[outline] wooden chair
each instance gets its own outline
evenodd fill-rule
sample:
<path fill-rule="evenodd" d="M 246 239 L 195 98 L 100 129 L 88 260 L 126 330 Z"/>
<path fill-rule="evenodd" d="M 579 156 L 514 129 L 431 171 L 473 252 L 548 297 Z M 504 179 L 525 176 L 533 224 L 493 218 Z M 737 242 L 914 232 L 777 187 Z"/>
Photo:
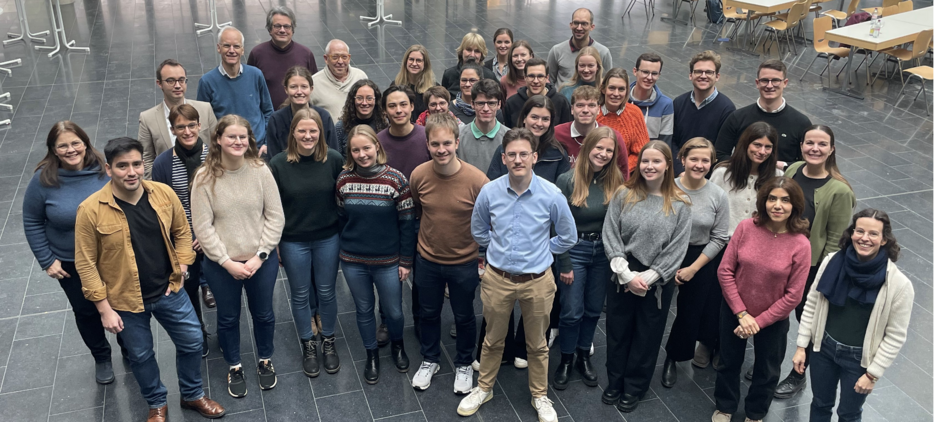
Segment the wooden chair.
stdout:
<path fill-rule="evenodd" d="M 888 6 L 883 8 L 880 13 L 880 16 L 883 17 L 898 14 L 899 12 L 899 6 L 897 5 L 891 5 L 893 6 Z"/>
<path fill-rule="evenodd" d="M 910 50 L 903 48 L 892 48 L 881 50 L 881 54 L 895 58 L 897 61 L 902 84 L 905 85 L 905 81 L 902 74 L 902 62 L 919 59 L 928 52 L 928 45 L 933 41 L 933 30 L 929 29 L 919 33 L 912 44 L 914 49 Z M 884 60 L 883 69 L 885 71 L 887 62 Z M 878 72 L 873 81 L 879 76 L 880 72 Z"/>
<path fill-rule="evenodd" d="M 837 10 L 829 10 L 821 13 L 836 19 L 832 22 L 834 26 L 840 26 L 840 23 L 837 21 L 846 21 L 849 17 L 855 13 L 858 6 L 860 0 L 851 0 L 847 7 L 847 11 L 845 12 Z"/>
<path fill-rule="evenodd" d="M 746 12 L 738 12 L 738 8 L 734 4 L 732 0 L 723 0 L 723 7 L 722 12 L 726 22 L 731 22 L 732 27 L 728 34 L 728 38 L 731 39 L 735 36 L 740 28 L 741 24 L 740 22 L 744 22 L 748 25 L 752 24 L 748 20 L 748 16 Z"/>
<path fill-rule="evenodd" d="M 832 58 L 839 59 L 848 57 L 851 49 L 844 47 L 830 47 L 829 42 L 825 37 L 825 33 L 832 28 L 833 17 L 827 16 L 823 16 L 813 21 L 813 44 L 816 51 L 818 53 L 806 69 L 806 71 L 799 80 L 802 81 L 807 74 L 817 58 L 822 57 L 827 58 L 827 63 L 819 75 L 820 77 L 825 71 L 829 71 L 829 87 L 831 76 L 830 67 Z"/>
<path fill-rule="evenodd" d="M 875 7 L 863 8 L 862 10 L 870 14 L 872 14 L 874 9 L 879 9 L 881 10 L 889 6 L 896 6 L 899 2 L 901 0 L 883 0 L 883 2 L 882 6 Z"/>
<path fill-rule="evenodd" d="M 897 4 L 898 10 L 897 14 L 898 13 L 902 13 L 906 12 L 911 11 L 914 9 L 912 0 L 904 0 L 906 1 L 902 1 Z"/>
<path fill-rule="evenodd" d="M 933 68 L 930 66 L 920 66 L 905 70 L 909 74 L 907 82 L 914 77 L 918 77 L 920 80 L 920 90 L 915 96 L 913 101 L 917 100 L 918 96 L 922 93 L 927 115 L 930 115 L 928 103 L 925 96 L 925 81 L 933 81 Z M 897 96 L 897 103 L 899 102 L 899 98 L 906 86 L 905 83 Z"/>
<path fill-rule="evenodd" d="M 802 2 L 794 3 L 787 15 L 786 21 L 777 19 L 764 23 L 765 27 L 763 32 L 771 33 L 778 47 L 780 45 L 779 36 L 779 31 L 783 32 L 788 44 L 796 56 L 797 54 L 794 41 L 792 38 L 791 30 L 796 28 L 807 13 L 809 1 L 807 0 Z M 766 41 L 771 37 L 768 33 Z"/>

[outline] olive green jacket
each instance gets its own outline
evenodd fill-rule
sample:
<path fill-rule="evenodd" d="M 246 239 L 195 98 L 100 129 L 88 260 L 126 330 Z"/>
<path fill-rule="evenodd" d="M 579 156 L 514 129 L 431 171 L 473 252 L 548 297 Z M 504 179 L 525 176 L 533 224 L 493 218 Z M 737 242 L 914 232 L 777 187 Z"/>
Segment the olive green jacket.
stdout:
<path fill-rule="evenodd" d="M 845 182 L 832 178 L 829 182 L 814 192 L 814 200 L 815 216 L 812 223 L 809 236 L 812 254 L 811 265 L 816 266 L 828 255 L 840 249 L 838 243 L 842 234 L 849 224 L 856 204 L 856 198 L 852 189 Z M 801 161 L 790 165 L 786 171 L 784 176 L 791 178 L 805 162 Z"/>

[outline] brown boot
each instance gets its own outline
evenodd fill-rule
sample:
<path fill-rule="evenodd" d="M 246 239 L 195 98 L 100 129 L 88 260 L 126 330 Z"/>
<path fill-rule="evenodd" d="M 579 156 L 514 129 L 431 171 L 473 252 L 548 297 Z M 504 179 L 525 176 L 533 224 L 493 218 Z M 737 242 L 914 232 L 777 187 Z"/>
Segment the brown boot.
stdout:
<path fill-rule="evenodd" d="M 191 401 L 180 400 L 180 404 L 181 408 L 186 409 L 195 410 L 203 417 L 211 419 L 216 419 L 224 416 L 226 412 L 224 408 L 218 403 L 206 397 L 203 397 L 197 400 Z"/>
<path fill-rule="evenodd" d="M 155 409 L 151 408 L 149 410 L 147 422 L 165 422 L 167 419 L 167 405 Z"/>

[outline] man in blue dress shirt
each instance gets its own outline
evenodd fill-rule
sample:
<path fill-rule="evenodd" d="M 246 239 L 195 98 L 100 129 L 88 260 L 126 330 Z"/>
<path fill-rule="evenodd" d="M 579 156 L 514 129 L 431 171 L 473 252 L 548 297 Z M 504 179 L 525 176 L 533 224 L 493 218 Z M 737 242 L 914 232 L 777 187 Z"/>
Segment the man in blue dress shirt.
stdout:
<path fill-rule="evenodd" d="M 471 224 L 472 235 L 479 245 L 487 248 L 487 268 L 481 284 L 481 298 L 487 323 L 487 334 L 483 344 L 478 384 L 460 403 L 458 413 L 463 416 L 473 415 L 482 404 L 490 400 L 501 361 L 510 313 L 518 299 L 524 317 L 528 358 L 528 381 L 533 405 L 541 421 L 557 421 L 556 413 L 547 395 L 548 348 L 545 336 L 556 285 L 550 268 L 553 262 L 553 254 L 562 254 L 577 243 L 577 234 L 572 214 L 565 198 L 556 186 L 535 175 L 532 170 L 537 160 L 537 140 L 528 129 L 512 129 L 504 135 L 502 161 L 509 169 L 509 173 L 485 185 L 475 202 Z M 554 225 L 556 235 L 550 238 L 550 229 Z"/>

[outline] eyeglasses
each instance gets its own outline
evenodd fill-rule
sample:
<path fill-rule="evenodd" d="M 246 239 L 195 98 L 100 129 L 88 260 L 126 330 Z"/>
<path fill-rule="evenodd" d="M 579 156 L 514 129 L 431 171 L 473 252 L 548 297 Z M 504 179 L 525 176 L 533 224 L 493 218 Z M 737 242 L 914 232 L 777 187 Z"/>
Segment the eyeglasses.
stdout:
<path fill-rule="evenodd" d="M 524 161 L 528 159 L 532 154 L 533 153 L 528 151 L 524 151 L 519 153 L 513 152 L 505 153 L 506 157 L 511 161 L 516 160 L 517 156 L 522 160 Z"/>
<path fill-rule="evenodd" d="M 783 81 L 782 79 L 774 78 L 775 79 L 762 78 L 761 79 L 757 79 L 756 82 L 761 85 L 767 86 L 771 84 L 774 86 L 779 86 Z"/>
<path fill-rule="evenodd" d="M 547 77 L 547 75 L 545 74 L 528 74 L 528 73 L 524 76 L 528 79 L 533 80 L 543 79 L 544 81 Z"/>
<path fill-rule="evenodd" d="M 77 140 L 67 144 L 58 145 L 54 148 L 58 151 L 63 153 L 68 151 L 69 148 L 73 149 L 77 151 L 83 150 L 85 147 L 84 142 L 80 141 L 81 140 Z"/>
<path fill-rule="evenodd" d="M 585 21 L 572 21 L 571 24 L 574 27 L 587 27 L 591 25 L 591 22 Z"/>
<path fill-rule="evenodd" d="M 486 105 L 486 107 L 490 107 L 492 109 L 496 107 L 499 103 L 499 101 L 493 100 L 489 101 L 474 101 L 473 104 L 475 109 L 483 109 Z"/>
<path fill-rule="evenodd" d="M 696 76 L 701 76 L 703 75 L 711 77 L 715 75 L 716 75 L 716 71 L 710 70 L 694 70 L 693 69 L 692 74 Z"/>
<path fill-rule="evenodd" d="M 422 63 L 425 61 L 421 58 L 409 57 L 407 61 L 409 62 L 418 63 Z"/>
<path fill-rule="evenodd" d="M 362 103 L 366 102 L 367 103 L 371 103 L 375 101 L 375 97 L 371 96 L 365 96 L 367 97 L 361 96 L 355 96 L 354 98 L 356 102 Z"/>
<path fill-rule="evenodd" d="M 462 83 L 468 83 L 472 85 L 478 82 L 479 80 L 480 79 L 472 78 L 461 78 L 460 81 Z"/>
<path fill-rule="evenodd" d="M 333 54 L 329 56 L 326 57 L 330 57 L 331 60 L 336 61 L 346 61 L 350 59 L 350 55 L 348 54 Z"/>
<path fill-rule="evenodd" d="M 177 79 L 173 78 L 169 78 L 162 81 L 171 86 L 175 86 L 177 83 L 183 85 L 187 84 L 187 78 L 183 77 Z"/>
<path fill-rule="evenodd" d="M 654 79 L 658 78 L 660 76 L 660 72 L 655 72 L 638 69 L 639 73 L 644 77 L 650 77 Z"/>
<path fill-rule="evenodd" d="M 275 24 L 271 26 L 277 30 L 292 30 L 293 26 L 290 24 Z"/>
<path fill-rule="evenodd" d="M 184 125 L 176 125 L 172 127 L 176 130 L 176 131 L 181 132 L 185 131 L 187 129 L 193 132 L 198 128 L 199 124 L 199 123 L 195 122 Z"/>

